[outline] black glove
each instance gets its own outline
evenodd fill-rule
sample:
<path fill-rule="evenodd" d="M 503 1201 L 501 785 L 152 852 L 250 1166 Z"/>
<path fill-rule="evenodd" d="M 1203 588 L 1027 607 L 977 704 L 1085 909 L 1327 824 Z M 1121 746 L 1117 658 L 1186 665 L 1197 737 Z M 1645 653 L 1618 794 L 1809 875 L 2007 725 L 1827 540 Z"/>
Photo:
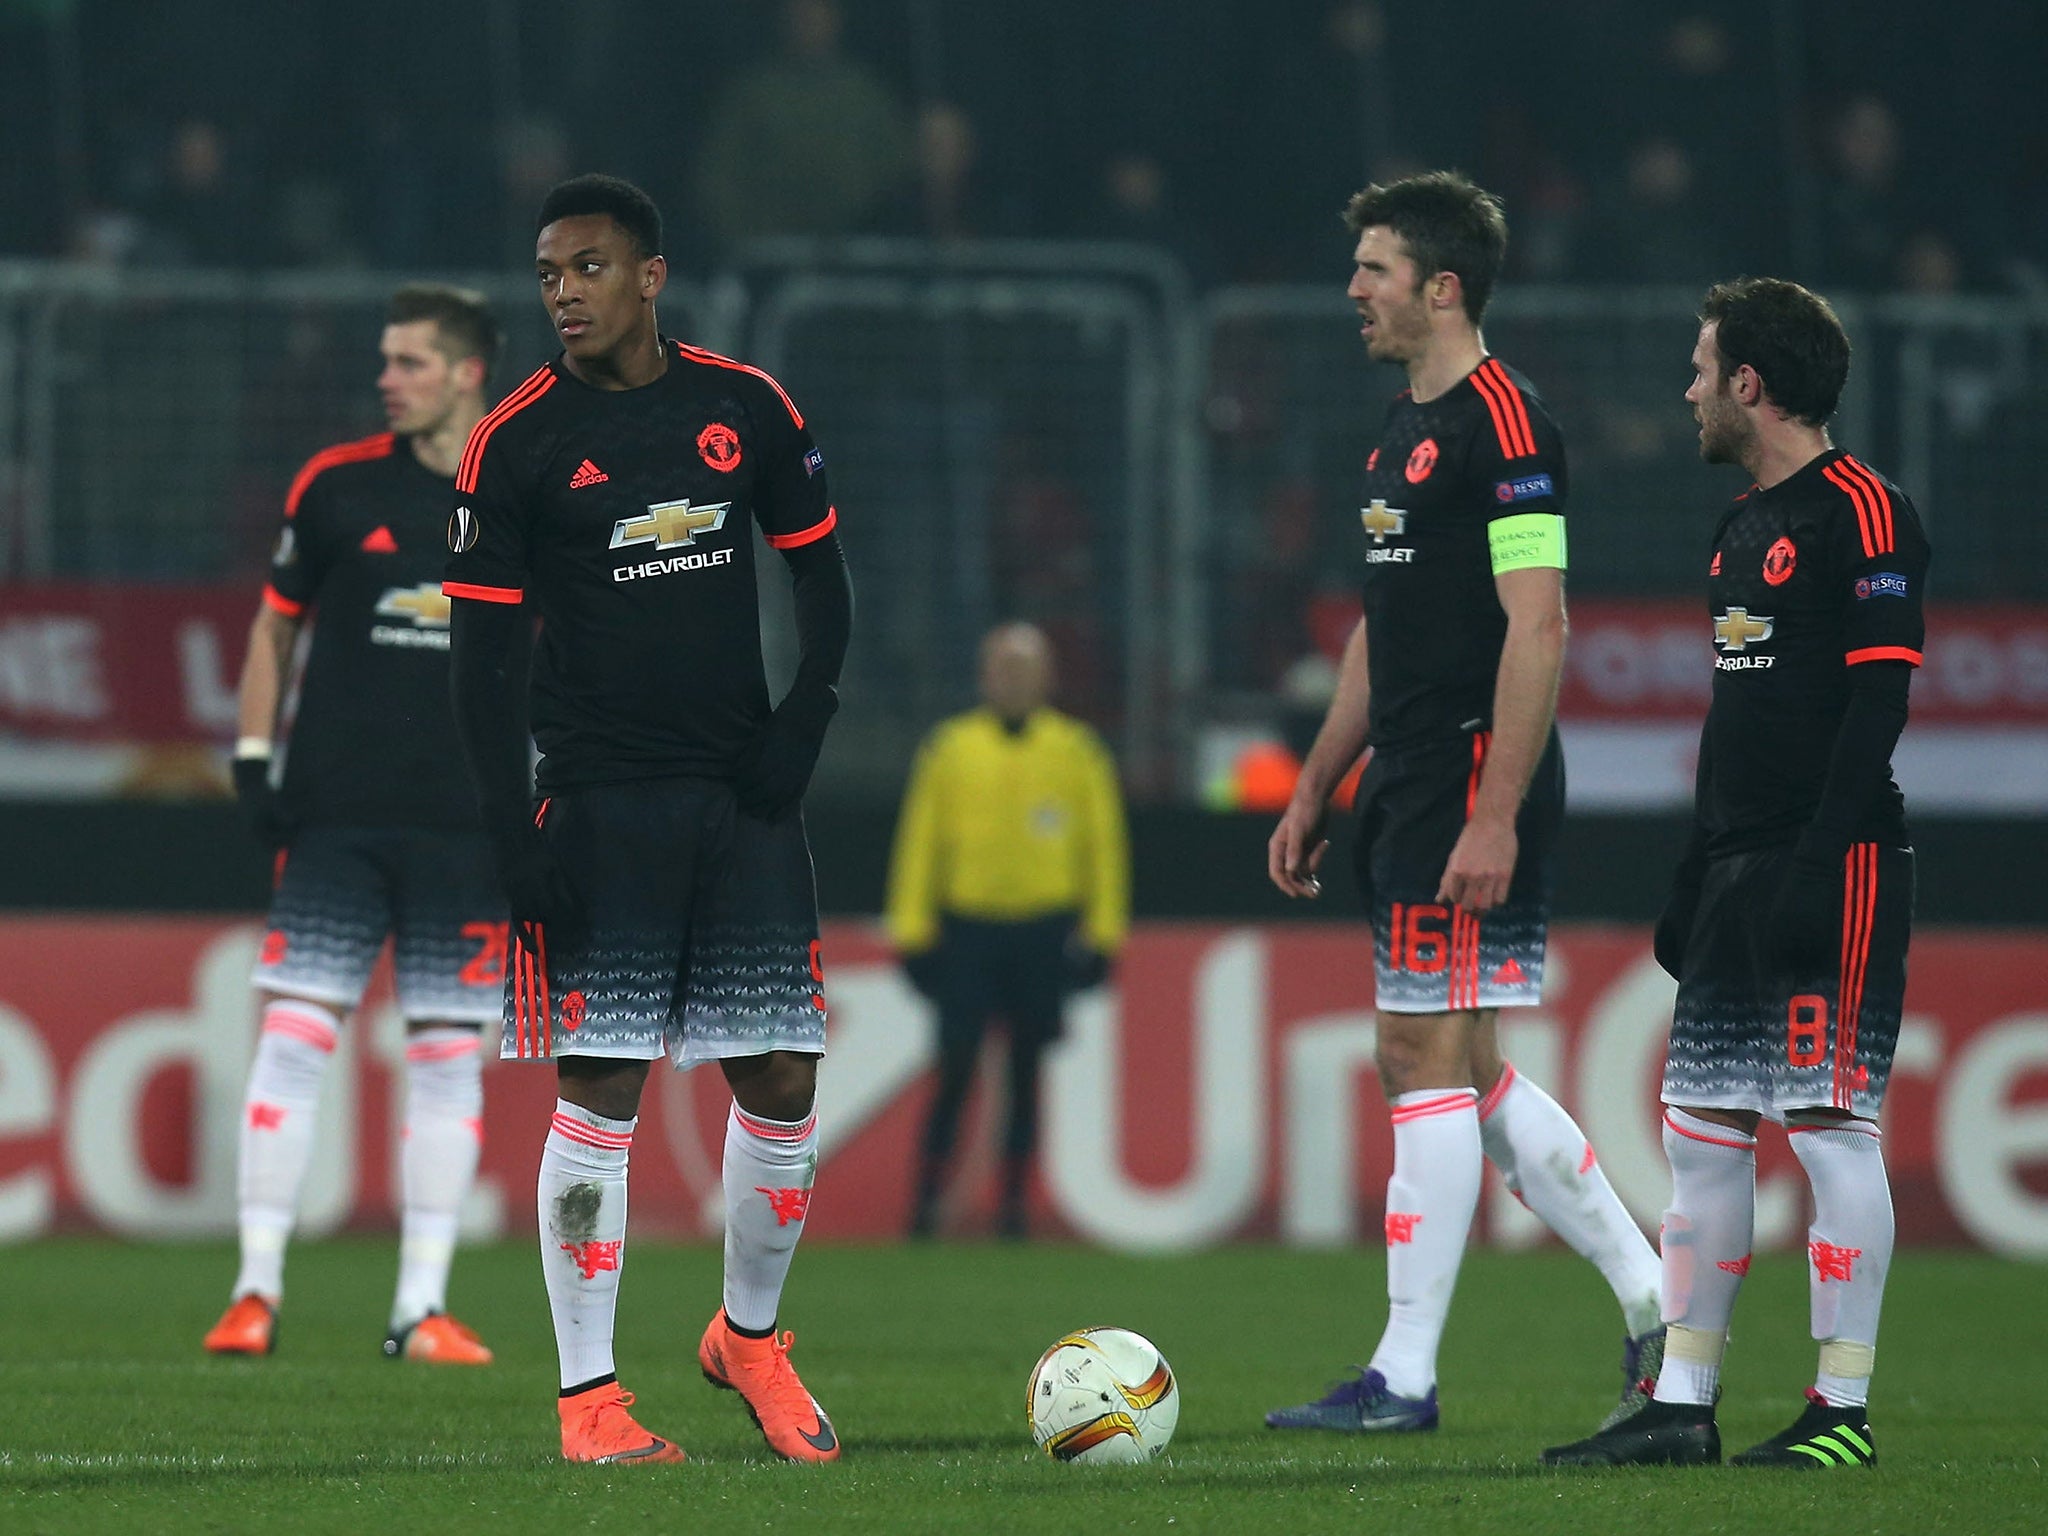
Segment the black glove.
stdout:
<path fill-rule="evenodd" d="M 943 951 L 935 946 L 925 950 L 900 956 L 899 963 L 911 985 L 928 1000 L 937 1001 L 944 970 Z"/>
<path fill-rule="evenodd" d="M 513 929 L 529 949 L 537 949 L 533 929 L 539 924 L 568 939 L 581 933 L 585 916 L 582 901 L 540 828 L 527 822 L 494 829 L 491 839 L 499 886 L 506 898 Z"/>
<path fill-rule="evenodd" d="M 1064 953 L 1065 979 L 1068 990 L 1077 992 L 1090 990 L 1106 983 L 1110 977 L 1113 961 L 1109 955 L 1077 939 L 1070 939 Z"/>
<path fill-rule="evenodd" d="M 744 812 L 762 820 L 778 820 L 799 806 L 814 770 L 829 723 L 838 706 L 837 690 L 828 684 L 805 680 L 801 675 L 743 755 L 735 778 L 735 795 Z"/>
<path fill-rule="evenodd" d="M 1686 948 L 1695 922 L 1701 891 L 1700 876 L 1681 869 L 1655 926 L 1653 937 L 1653 954 L 1660 967 L 1675 980 L 1681 980 Z"/>
<path fill-rule="evenodd" d="M 231 763 L 232 784 L 238 804 L 253 833 L 266 848 L 274 850 L 286 845 L 294 828 L 294 821 L 285 811 L 281 797 L 270 781 L 271 759 L 237 756 Z"/>
<path fill-rule="evenodd" d="M 1767 915 L 1766 950 L 1777 965 L 1794 979 L 1833 972 L 1839 961 L 1844 894 L 1842 861 L 1803 847 L 1794 851 Z"/>

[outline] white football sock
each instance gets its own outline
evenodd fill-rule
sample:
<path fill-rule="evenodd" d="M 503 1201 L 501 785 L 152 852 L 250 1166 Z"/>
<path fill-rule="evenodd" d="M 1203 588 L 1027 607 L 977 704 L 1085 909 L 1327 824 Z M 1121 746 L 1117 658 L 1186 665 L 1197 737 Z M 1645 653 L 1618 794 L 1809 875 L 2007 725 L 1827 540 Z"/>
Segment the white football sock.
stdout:
<path fill-rule="evenodd" d="M 482 1142 L 481 1039 L 476 1029 L 448 1027 L 412 1031 L 406 1046 L 408 1093 L 401 1159 L 403 1202 L 399 1274 L 390 1323 L 394 1333 L 446 1308 L 447 1281 L 455 1249 L 460 1209 L 474 1179 Z"/>
<path fill-rule="evenodd" d="M 1755 1138 L 1736 1129 L 1667 1107 L 1662 1140 L 1673 1178 L 1672 1206 L 1665 1214 L 1662 1232 L 1663 1317 L 1669 1328 L 1664 1361 L 1654 1393 L 1657 1401 L 1703 1405 L 1714 1403 L 1729 1323 L 1740 1286 L 1750 1267 L 1754 1228 Z"/>
<path fill-rule="evenodd" d="M 1654 1330 L 1660 1322 L 1660 1264 L 1656 1253 L 1612 1189 L 1584 1133 L 1572 1117 L 1543 1090 L 1504 1061 L 1500 1077 L 1479 1104 L 1480 1133 L 1486 1156 L 1499 1168 L 1509 1188 L 1571 1248 L 1599 1268 L 1623 1310 L 1626 1332 L 1632 1337 Z"/>
<path fill-rule="evenodd" d="M 282 1297 L 285 1248 L 295 1220 L 298 1195 L 311 1159 L 321 1082 L 338 1040 L 340 1017 L 330 1006 L 298 999 L 280 998 L 267 1003 L 248 1082 L 239 1140 L 238 1187 L 241 1266 L 231 1295 L 259 1294 L 275 1302 Z"/>
<path fill-rule="evenodd" d="M 538 1190 L 540 1248 L 558 1349 L 561 1388 L 565 1391 L 616 1374 L 612 1347 L 627 1221 L 627 1168 L 631 1139 L 638 1118 L 618 1122 L 558 1098 L 540 1163 Z"/>
<path fill-rule="evenodd" d="M 1423 1397 L 1435 1384 L 1438 1347 L 1479 1194 L 1484 1163 L 1473 1089 L 1425 1089 L 1397 1096 L 1392 1108 L 1396 1159 L 1388 1187 L 1386 1211 L 1389 1321 L 1370 1363 L 1396 1395 Z"/>
<path fill-rule="evenodd" d="M 1788 1121 L 1788 1138 L 1812 1185 L 1816 1212 L 1808 1234 L 1812 1334 L 1822 1347 L 1816 1389 L 1831 1405 L 1866 1405 L 1880 1310 L 1894 1242 L 1894 1214 L 1877 1126 L 1866 1122 L 1794 1115 Z"/>
<path fill-rule="evenodd" d="M 816 1168 L 815 1154 L 817 1126 L 815 1109 L 800 1122 L 784 1122 L 746 1113 L 735 1102 L 730 1109 L 723 1156 L 723 1182 L 726 1216 L 723 1299 L 726 1318 L 733 1326 L 759 1335 L 775 1326 L 781 1292 L 807 1215 Z"/>

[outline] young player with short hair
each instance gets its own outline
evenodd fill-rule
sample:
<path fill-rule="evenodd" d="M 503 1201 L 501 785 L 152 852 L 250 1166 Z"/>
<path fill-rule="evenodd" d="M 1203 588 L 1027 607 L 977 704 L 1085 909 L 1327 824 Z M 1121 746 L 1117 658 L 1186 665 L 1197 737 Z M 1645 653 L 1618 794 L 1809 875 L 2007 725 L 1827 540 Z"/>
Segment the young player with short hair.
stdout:
<path fill-rule="evenodd" d="M 777 1325 L 781 1290 L 808 1211 L 817 1156 L 816 1077 L 825 1024 L 815 891 L 800 806 L 833 712 L 851 625 L 852 593 L 819 451 L 791 398 L 763 371 L 662 336 L 654 311 L 666 278 L 659 213 L 641 190 L 615 178 L 587 175 L 554 188 L 538 216 L 536 274 L 563 350 L 476 427 L 459 468 L 444 590 L 453 598 L 454 688 L 458 725 L 514 922 L 514 972 L 507 989 L 502 1054 L 555 1063 L 560 1091 L 538 1171 L 541 1251 L 560 1359 L 561 1453 L 578 1462 L 680 1462 L 682 1450 L 634 1421 L 613 1363 L 613 1326 L 626 1252 L 626 1166 L 649 1065 L 667 1054 L 679 1068 L 717 1060 L 734 1092 L 723 1155 L 726 1225 L 724 1303 L 701 1338 L 698 1362 L 714 1385 L 738 1390 L 777 1454 L 806 1462 L 838 1458 L 835 1429 L 796 1375 Z M 801 657 L 790 691 L 773 704 L 764 679 L 752 533 L 756 524 L 791 570 Z M 542 619 L 530 684 L 516 662 L 526 606 Z M 528 756 L 528 709 L 540 756 L 537 799 Z"/>

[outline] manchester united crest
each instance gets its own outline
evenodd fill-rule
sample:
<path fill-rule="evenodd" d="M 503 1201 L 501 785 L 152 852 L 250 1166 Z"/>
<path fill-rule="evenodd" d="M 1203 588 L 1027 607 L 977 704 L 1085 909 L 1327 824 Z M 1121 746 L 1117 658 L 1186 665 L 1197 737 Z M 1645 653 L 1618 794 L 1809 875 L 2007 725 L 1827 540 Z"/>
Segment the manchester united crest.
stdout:
<path fill-rule="evenodd" d="M 1774 587 L 1782 584 L 1791 577 L 1795 569 L 1797 554 L 1796 547 L 1790 537 L 1780 536 L 1769 548 L 1763 562 L 1762 572 L 1765 582 Z"/>
<path fill-rule="evenodd" d="M 1411 484 L 1420 484 L 1430 476 L 1438 460 L 1440 449 L 1433 438 L 1425 438 L 1412 449 L 1404 470 L 1405 479 Z"/>
<path fill-rule="evenodd" d="M 723 423 L 714 422 L 704 428 L 696 440 L 700 456 L 709 467 L 722 473 L 730 473 L 738 468 L 741 461 L 741 450 L 738 435 L 731 427 Z"/>

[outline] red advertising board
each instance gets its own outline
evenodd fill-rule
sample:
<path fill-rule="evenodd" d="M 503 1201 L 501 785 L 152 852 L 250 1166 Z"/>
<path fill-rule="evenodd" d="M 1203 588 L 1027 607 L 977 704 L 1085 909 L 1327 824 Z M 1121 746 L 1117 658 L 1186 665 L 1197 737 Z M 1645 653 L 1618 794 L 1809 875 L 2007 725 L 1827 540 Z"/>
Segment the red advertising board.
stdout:
<path fill-rule="evenodd" d="M 1248 1237 L 1315 1245 L 1354 1243 L 1378 1231 L 1392 1143 L 1372 1066 L 1372 1024 L 1361 936 L 1349 928 L 1141 924 L 1119 969 L 1117 991 L 1080 1002 L 1048 1070 L 1037 1214 L 1041 1226 L 1120 1248 L 1174 1250 Z M 255 1019 L 246 979 L 261 936 L 255 925 L 169 918 L 0 918 L 0 1240 L 23 1240 L 57 1228 L 149 1237 L 231 1232 L 237 1127 Z M 1932 933 L 1919 938 L 1885 1137 L 1903 1242 L 1975 1244 L 2011 1255 L 2048 1256 L 2048 1016 L 2038 979 L 2048 972 L 2048 935 Z M 1636 930 L 1569 928 L 1556 937 L 1547 1006 L 1502 1019 L 1507 1053 L 1578 1115 L 1623 1199 L 1653 1229 L 1668 1193 L 1654 1094 L 1672 991 Z M 903 1229 L 914 1140 L 929 1093 L 930 1019 L 865 924 L 832 924 L 823 942 L 833 1020 L 821 1085 L 821 1165 L 810 1231 L 815 1239 L 880 1238 Z M 393 1223 L 401 1030 L 381 981 L 328 1073 L 319 1155 L 302 1201 L 304 1231 Z M 717 1231 L 725 1091 L 717 1072 L 657 1073 L 637 1132 L 632 1195 L 636 1230 L 689 1236 Z M 523 1231 L 554 1089 L 545 1066 L 496 1062 L 486 1073 L 486 1154 L 465 1229 L 477 1237 Z M 1758 1244 L 1803 1242 L 1804 1184 L 1780 1137 L 1767 1133 L 1759 1178 Z M 1546 1239 L 1492 1176 L 1480 1218 L 1483 1241 L 1515 1248 Z M 970 1163 L 956 1192 L 956 1218 L 970 1230 L 985 1220 L 985 1166 Z"/>
<path fill-rule="evenodd" d="M 76 584 L 0 585 L 0 731 L 65 741 L 187 742 L 231 739 L 235 728 L 235 685 L 258 599 L 259 585 Z"/>
<path fill-rule="evenodd" d="M 1711 623 L 1702 600 L 1669 599 L 1574 598 L 1571 603 L 1571 631 L 1557 709 L 1561 719 L 1587 723 L 1698 723 L 1705 712 L 1713 676 Z M 1988 605 L 1932 605 L 1928 610 L 1925 663 L 1914 679 L 1912 699 L 1915 724 L 1968 726 L 2048 724 L 2048 606 Z M 1335 659 L 1358 619 L 1356 599 L 1335 595 L 1320 602 L 1309 618 L 1319 646 Z"/>
<path fill-rule="evenodd" d="M 67 741 L 187 742 L 228 739 L 234 728 L 233 691 L 257 597 L 256 585 L 60 584 L 0 584 L 0 732 Z M 1703 608 L 1690 600 L 1575 599 L 1559 717 L 1582 723 L 1698 723 L 1712 674 L 1710 634 Z M 2048 725 L 2048 608 L 1987 605 L 1930 609 L 1926 664 L 1914 683 L 1915 725 Z M 1321 640 L 1338 650 L 1356 617 L 1356 602 L 1337 598 L 1311 617 Z"/>
<path fill-rule="evenodd" d="M 1591 599 L 1572 603 L 1571 637 L 1559 701 L 1560 717 L 1586 721 L 1613 721 L 1676 717 L 1695 723 L 1704 713 L 1712 677 L 1711 623 L 1703 601 Z M 1924 665 L 1913 679 L 1912 702 L 1915 723 L 1959 725 L 2038 724 L 2048 722 L 2048 610 L 2038 607 L 1985 605 L 1934 607 L 1928 610 Z"/>

